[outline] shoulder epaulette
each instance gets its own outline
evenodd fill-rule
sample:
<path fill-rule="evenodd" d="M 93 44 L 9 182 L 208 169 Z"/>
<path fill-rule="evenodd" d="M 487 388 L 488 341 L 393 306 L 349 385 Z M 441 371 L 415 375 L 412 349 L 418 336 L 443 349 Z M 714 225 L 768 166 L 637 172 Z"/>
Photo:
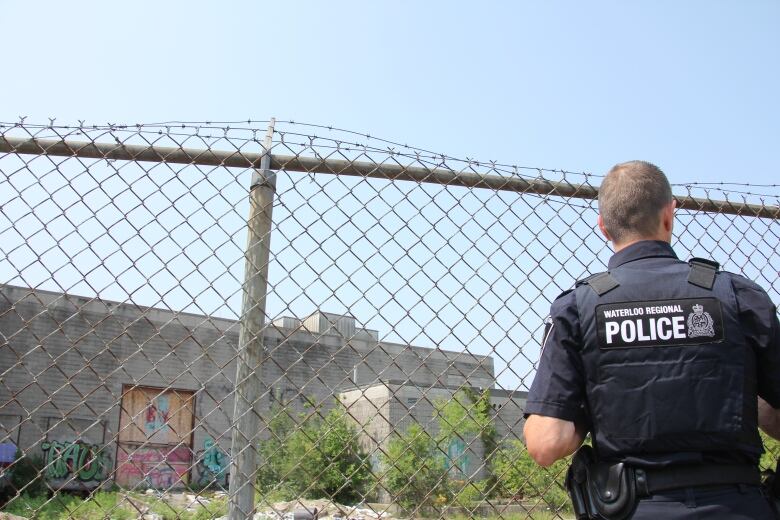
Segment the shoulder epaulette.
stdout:
<path fill-rule="evenodd" d="M 706 289 L 711 290 L 714 284 L 715 277 L 719 269 L 719 263 L 715 261 L 707 259 L 694 257 L 689 260 L 690 271 L 688 278 L 688 282 L 699 287 Z"/>
<path fill-rule="evenodd" d="M 598 296 L 602 296 L 620 285 L 618 281 L 608 272 L 601 272 L 603 273 L 598 273 L 576 282 L 576 286 L 584 285 L 588 285 Z"/>

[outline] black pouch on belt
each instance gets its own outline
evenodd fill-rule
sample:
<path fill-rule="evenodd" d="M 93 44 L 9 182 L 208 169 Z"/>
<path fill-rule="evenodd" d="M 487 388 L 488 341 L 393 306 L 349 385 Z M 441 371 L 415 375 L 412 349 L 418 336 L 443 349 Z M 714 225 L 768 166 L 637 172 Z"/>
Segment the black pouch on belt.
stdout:
<path fill-rule="evenodd" d="M 575 513 L 578 520 L 590 519 L 607 520 L 623 520 L 631 517 L 637 506 L 637 495 L 633 470 L 623 463 L 607 463 L 597 461 L 594 450 L 589 446 L 582 446 L 574 456 L 566 478 L 566 486 L 572 499 Z"/>
<path fill-rule="evenodd" d="M 780 471 L 780 459 L 778 459 L 774 473 L 770 469 L 767 475 L 762 482 L 762 486 L 767 496 L 774 507 L 776 516 L 780 519 L 780 476 L 778 476 L 778 471 Z"/>

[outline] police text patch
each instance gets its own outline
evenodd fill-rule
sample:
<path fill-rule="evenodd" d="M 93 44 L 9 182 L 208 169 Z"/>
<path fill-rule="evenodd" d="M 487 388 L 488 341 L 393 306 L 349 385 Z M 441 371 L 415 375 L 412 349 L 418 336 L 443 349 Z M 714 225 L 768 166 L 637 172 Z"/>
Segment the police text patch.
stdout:
<path fill-rule="evenodd" d="M 723 321 L 720 302 L 715 298 L 684 299 L 634 302 L 625 302 L 599 305 L 595 308 L 599 348 L 604 349 L 636 347 L 651 347 L 693 345 L 718 342 L 724 339 Z"/>

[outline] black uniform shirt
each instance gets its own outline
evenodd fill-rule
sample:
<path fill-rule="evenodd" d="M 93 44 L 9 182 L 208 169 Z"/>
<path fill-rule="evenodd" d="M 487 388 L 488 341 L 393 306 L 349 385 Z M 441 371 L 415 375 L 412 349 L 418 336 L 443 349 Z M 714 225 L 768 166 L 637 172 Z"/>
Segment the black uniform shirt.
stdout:
<path fill-rule="evenodd" d="M 571 421 L 582 421 L 585 398 L 585 377 L 582 359 L 579 353 L 582 344 L 580 324 L 574 290 L 570 290 L 559 296 L 551 306 L 549 326 L 546 332 L 536 375 L 529 392 L 525 415 L 536 414 Z M 755 349 L 756 357 L 758 394 L 774 408 L 780 408 L 780 326 L 775 308 L 765 291 L 756 284 L 741 276 L 730 274 L 737 302 L 740 321 L 749 344 Z M 631 245 L 614 254 L 608 264 L 609 270 L 632 261 L 637 268 L 646 263 L 648 268 L 665 261 L 678 261 L 675 253 L 668 243 L 659 241 L 642 241 Z M 625 402 L 615 406 L 628 406 Z M 617 408 L 614 413 L 622 413 Z"/>

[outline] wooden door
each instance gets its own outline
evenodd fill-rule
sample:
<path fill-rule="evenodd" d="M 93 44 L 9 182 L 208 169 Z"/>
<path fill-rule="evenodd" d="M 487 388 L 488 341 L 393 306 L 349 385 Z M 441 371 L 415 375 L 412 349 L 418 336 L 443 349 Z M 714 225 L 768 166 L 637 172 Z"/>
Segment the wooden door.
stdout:
<path fill-rule="evenodd" d="M 126 387 L 122 400 L 115 481 L 118 485 L 128 488 L 140 488 L 149 487 L 163 489 L 184 486 L 187 482 L 192 461 L 192 434 L 194 411 L 194 392 L 145 387 Z"/>

